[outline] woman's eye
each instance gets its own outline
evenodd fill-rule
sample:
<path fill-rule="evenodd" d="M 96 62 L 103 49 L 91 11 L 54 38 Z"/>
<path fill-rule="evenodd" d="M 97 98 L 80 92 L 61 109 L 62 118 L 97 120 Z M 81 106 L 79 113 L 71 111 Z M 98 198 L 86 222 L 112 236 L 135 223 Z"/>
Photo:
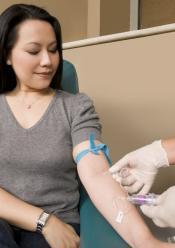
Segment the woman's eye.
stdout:
<path fill-rule="evenodd" d="M 28 51 L 26 52 L 32 55 L 36 55 L 41 51 L 36 50 L 38 51 L 33 51 L 35 50 L 31 51 Z M 53 53 L 57 53 L 58 49 L 56 48 L 52 48 L 54 49 L 49 49 L 48 52 Z"/>
<path fill-rule="evenodd" d="M 34 55 L 38 54 L 40 52 L 38 51 L 27 51 L 29 54 Z"/>
<path fill-rule="evenodd" d="M 55 53 L 59 50 L 56 48 L 52 49 L 50 49 L 49 52 L 54 53 Z"/>

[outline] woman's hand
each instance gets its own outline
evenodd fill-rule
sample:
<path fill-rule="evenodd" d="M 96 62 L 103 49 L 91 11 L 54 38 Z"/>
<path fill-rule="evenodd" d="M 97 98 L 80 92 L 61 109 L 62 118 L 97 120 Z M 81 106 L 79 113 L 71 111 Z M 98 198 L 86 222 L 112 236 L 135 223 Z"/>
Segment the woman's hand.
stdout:
<path fill-rule="evenodd" d="M 71 226 L 63 222 L 55 216 L 53 214 L 49 219 L 46 225 L 43 229 L 43 234 L 46 240 L 51 247 L 52 248 L 78 248 L 80 240 L 79 237 Z"/>

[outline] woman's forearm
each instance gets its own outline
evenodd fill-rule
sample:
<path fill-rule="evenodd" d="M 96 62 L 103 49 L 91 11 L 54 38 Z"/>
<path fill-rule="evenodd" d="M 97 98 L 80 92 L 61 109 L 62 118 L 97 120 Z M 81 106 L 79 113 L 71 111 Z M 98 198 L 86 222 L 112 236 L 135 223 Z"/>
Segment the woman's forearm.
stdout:
<path fill-rule="evenodd" d="M 155 242 L 159 242 L 154 238 L 135 207 L 126 200 L 126 193 L 122 187 L 114 180 L 109 172 L 109 167 L 107 162 L 103 154 L 98 156 L 91 153 L 82 158 L 78 164 L 78 174 L 90 197 L 97 208 L 107 220 L 111 225 L 123 238 L 130 246 L 135 248 L 146 247 L 142 245 L 149 240 L 149 248 L 156 247 Z M 119 224 L 116 220 L 120 211 L 123 213 L 123 218 Z M 77 150 L 80 149 L 84 149 L 83 145 L 80 147 L 77 146 Z M 75 154 L 79 152 L 75 150 Z"/>
<path fill-rule="evenodd" d="M 91 178 L 91 183 L 85 186 L 93 202 L 102 214 L 119 234 L 133 247 L 142 247 L 142 243 L 153 238 L 148 228 L 145 224 L 138 212 L 133 205 L 132 205 L 125 199 L 126 195 L 120 186 L 113 180 L 109 174 L 102 174 Z M 116 220 L 120 211 L 123 212 L 123 218 L 119 224 Z"/>
<path fill-rule="evenodd" d="M 35 231 L 36 229 L 36 223 L 38 218 L 42 212 L 43 210 L 40 208 L 31 205 L 21 200 L 4 190 L 5 189 L 0 188 L 0 218 L 5 220 L 9 223 L 17 227 L 25 229 L 31 231 Z"/>
<path fill-rule="evenodd" d="M 165 150 L 166 151 L 169 162 L 169 164 L 174 165 L 175 165 L 175 139 L 169 139 L 165 140 L 162 140 L 162 145 Z"/>

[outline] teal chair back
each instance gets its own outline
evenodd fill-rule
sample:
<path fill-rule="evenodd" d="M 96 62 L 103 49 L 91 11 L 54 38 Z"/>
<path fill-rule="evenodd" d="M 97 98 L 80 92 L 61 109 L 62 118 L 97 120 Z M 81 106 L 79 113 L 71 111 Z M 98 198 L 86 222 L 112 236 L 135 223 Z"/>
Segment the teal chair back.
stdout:
<path fill-rule="evenodd" d="M 68 92 L 71 93 L 75 94 L 79 92 L 78 82 L 78 78 L 77 75 L 76 70 L 73 64 L 65 60 L 63 62 L 63 75 L 61 85 L 63 90 Z"/>
<path fill-rule="evenodd" d="M 80 247 L 83 248 L 126 248 L 130 247 L 127 244 L 115 231 L 99 212 L 93 204 L 87 194 L 82 185 L 80 188 L 80 203 L 79 207 L 80 211 Z M 62 89 L 68 92 L 76 94 L 79 90 L 78 89 L 78 80 L 76 71 L 74 65 L 67 61 L 63 61 L 63 70 Z"/>

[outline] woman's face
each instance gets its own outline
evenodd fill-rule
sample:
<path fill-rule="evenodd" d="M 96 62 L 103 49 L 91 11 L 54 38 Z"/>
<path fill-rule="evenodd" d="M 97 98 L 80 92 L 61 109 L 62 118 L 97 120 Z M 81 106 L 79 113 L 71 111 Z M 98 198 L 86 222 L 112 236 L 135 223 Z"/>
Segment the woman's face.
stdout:
<path fill-rule="evenodd" d="M 21 89 L 25 90 L 34 89 L 38 90 L 48 88 L 56 71 L 59 64 L 59 54 L 57 48 L 57 43 L 55 33 L 51 25 L 45 21 L 35 20 L 28 20 L 19 25 L 18 31 L 17 40 L 8 57 L 7 62 L 8 65 L 11 65 L 16 75 L 17 82 Z"/>

